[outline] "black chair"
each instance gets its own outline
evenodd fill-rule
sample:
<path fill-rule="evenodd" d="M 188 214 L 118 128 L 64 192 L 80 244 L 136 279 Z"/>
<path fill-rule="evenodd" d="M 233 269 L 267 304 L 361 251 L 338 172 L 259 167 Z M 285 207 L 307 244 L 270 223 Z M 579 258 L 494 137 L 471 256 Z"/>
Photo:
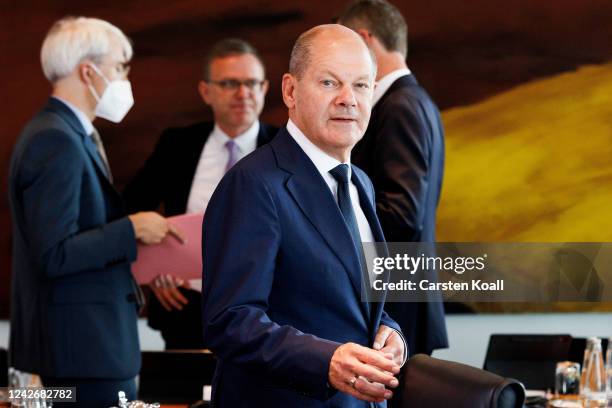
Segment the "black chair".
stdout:
<path fill-rule="evenodd" d="M 525 390 L 522 384 L 515 380 L 505 378 L 477 368 L 458 363 L 433 358 L 423 354 L 419 354 L 408 360 L 404 368 L 400 389 L 401 395 L 400 408 L 422 408 L 443 407 L 464 408 L 522 408 L 525 398 Z"/>
<path fill-rule="evenodd" d="M 142 352 L 142 367 L 139 376 L 139 398 L 144 401 L 165 403 L 188 404 L 202 399 L 203 393 L 203 385 L 211 385 L 216 363 L 214 356 L 208 350 L 172 350 L 174 351 Z"/>
<path fill-rule="evenodd" d="M 8 357 L 7 350 L 3 349 L 0 348 L 0 387 L 7 387 L 8 385 Z"/>
<path fill-rule="evenodd" d="M 557 335 L 491 335 L 484 364 L 484 369 L 501 376 L 519 379 L 527 389 L 554 390 L 554 375 L 557 362 L 567 360 L 572 342 L 572 336 L 565 334 Z"/>

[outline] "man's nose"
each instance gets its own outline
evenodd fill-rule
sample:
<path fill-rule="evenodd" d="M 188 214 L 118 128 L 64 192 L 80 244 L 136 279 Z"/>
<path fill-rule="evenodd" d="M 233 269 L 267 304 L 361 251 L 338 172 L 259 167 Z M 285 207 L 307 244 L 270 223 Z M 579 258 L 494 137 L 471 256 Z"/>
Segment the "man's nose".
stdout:
<path fill-rule="evenodd" d="M 342 106 L 349 107 L 353 107 L 357 104 L 354 92 L 352 88 L 347 85 L 341 86 L 340 92 L 337 96 L 336 101 L 337 104 Z"/>
<path fill-rule="evenodd" d="M 236 96 L 241 97 L 239 98 L 244 98 L 248 97 L 250 93 L 250 89 L 246 84 L 242 83 L 238 86 L 238 87 L 236 91 Z"/>

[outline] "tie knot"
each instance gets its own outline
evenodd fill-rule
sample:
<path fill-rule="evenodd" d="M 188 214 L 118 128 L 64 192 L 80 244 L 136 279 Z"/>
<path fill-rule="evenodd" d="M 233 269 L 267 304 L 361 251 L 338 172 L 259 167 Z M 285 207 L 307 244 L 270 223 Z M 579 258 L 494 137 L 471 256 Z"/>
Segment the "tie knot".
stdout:
<path fill-rule="evenodd" d="M 233 140 L 230 140 L 225 143 L 225 147 L 231 152 L 235 152 L 236 151 L 238 147 L 237 143 Z"/>
<path fill-rule="evenodd" d="M 90 136 L 95 143 L 97 145 L 101 143 L 101 138 L 99 132 L 94 128 L 93 132 L 90 135 Z"/>
<path fill-rule="evenodd" d="M 349 179 L 349 166 L 346 164 L 340 164 L 328 172 L 336 179 L 336 181 L 344 183 L 348 183 Z"/>

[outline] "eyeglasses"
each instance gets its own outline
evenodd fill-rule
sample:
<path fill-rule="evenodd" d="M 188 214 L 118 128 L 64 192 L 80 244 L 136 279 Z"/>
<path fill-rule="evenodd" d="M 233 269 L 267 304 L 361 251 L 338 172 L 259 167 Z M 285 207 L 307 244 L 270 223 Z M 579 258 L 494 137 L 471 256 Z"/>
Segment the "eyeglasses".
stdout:
<path fill-rule="evenodd" d="M 129 62 L 120 62 L 114 65 L 114 67 L 116 73 L 122 76 L 126 76 L 129 74 L 131 66 L 130 66 Z"/>
<path fill-rule="evenodd" d="M 124 62 L 108 63 L 104 63 L 100 65 L 109 66 L 112 70 L 112 72 L 116 75 L 120 77 L 127 77 L 130 71 L 130 64 L 128 60 Z"/>
<path fill-rule="evenodd" d="M 230 90 L 234 91 L 239 89 L 243 85 L 252 91 L 260 90 L 263 85 L 266 81 L 265 80 L 249 79 L 244 80 L 232 79 L 223 79 L 225 80 L 211 81 L 206 81 L 220 87 L 225 90 Z"/>

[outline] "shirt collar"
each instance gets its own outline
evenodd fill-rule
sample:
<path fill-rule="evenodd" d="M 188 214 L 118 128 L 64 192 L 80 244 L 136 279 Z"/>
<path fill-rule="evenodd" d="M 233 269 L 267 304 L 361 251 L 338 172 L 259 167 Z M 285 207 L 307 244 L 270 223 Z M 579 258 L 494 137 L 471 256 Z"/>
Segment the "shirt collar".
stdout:
<path fill-rule="evenodd" d="M 86 115 L 78 108 L 64 99 L 56 96 L 50 96 L 59 101 L 68 107 L 75 115 L 79 121 L 84 130 L 87 135 L 91 135 L 94 131 L 94 127 L 92 123 Z"/>
<path fill-rule="evenodd" d="M 326 153 L 313 143 L 294 123 L 290 118 L 287 124 L 287 131 L 313 163 L 319 172 L 324 177 L 328 176 L 329 171 L 343 163 Z M 347 163 L 349 167 L 349 179 L 350 181 L 352 171 L 349 160 Z"/>
<path fill-rule="evenodd" d="M 255 150 L 257 143 L 257 139 L 260 127 L 259 121 L 255 121 L 246 131 L 234 138 L 230 138 L 216 123 L 210 137 L 217 140 L 220 144 L 225 145 L 226 142 L 233 140 L 236 144 L 241 152 L 246 152 Z"/>
<path fill-rule="evenodd" d="M 373 107 L 380 99 L 395 81 L 401 77 L 411 74 L 411 71 L 406 67 L 391 72 L 386 75 L 379 80 L 376 87 L 374 91 L 373 100 Z"/>

